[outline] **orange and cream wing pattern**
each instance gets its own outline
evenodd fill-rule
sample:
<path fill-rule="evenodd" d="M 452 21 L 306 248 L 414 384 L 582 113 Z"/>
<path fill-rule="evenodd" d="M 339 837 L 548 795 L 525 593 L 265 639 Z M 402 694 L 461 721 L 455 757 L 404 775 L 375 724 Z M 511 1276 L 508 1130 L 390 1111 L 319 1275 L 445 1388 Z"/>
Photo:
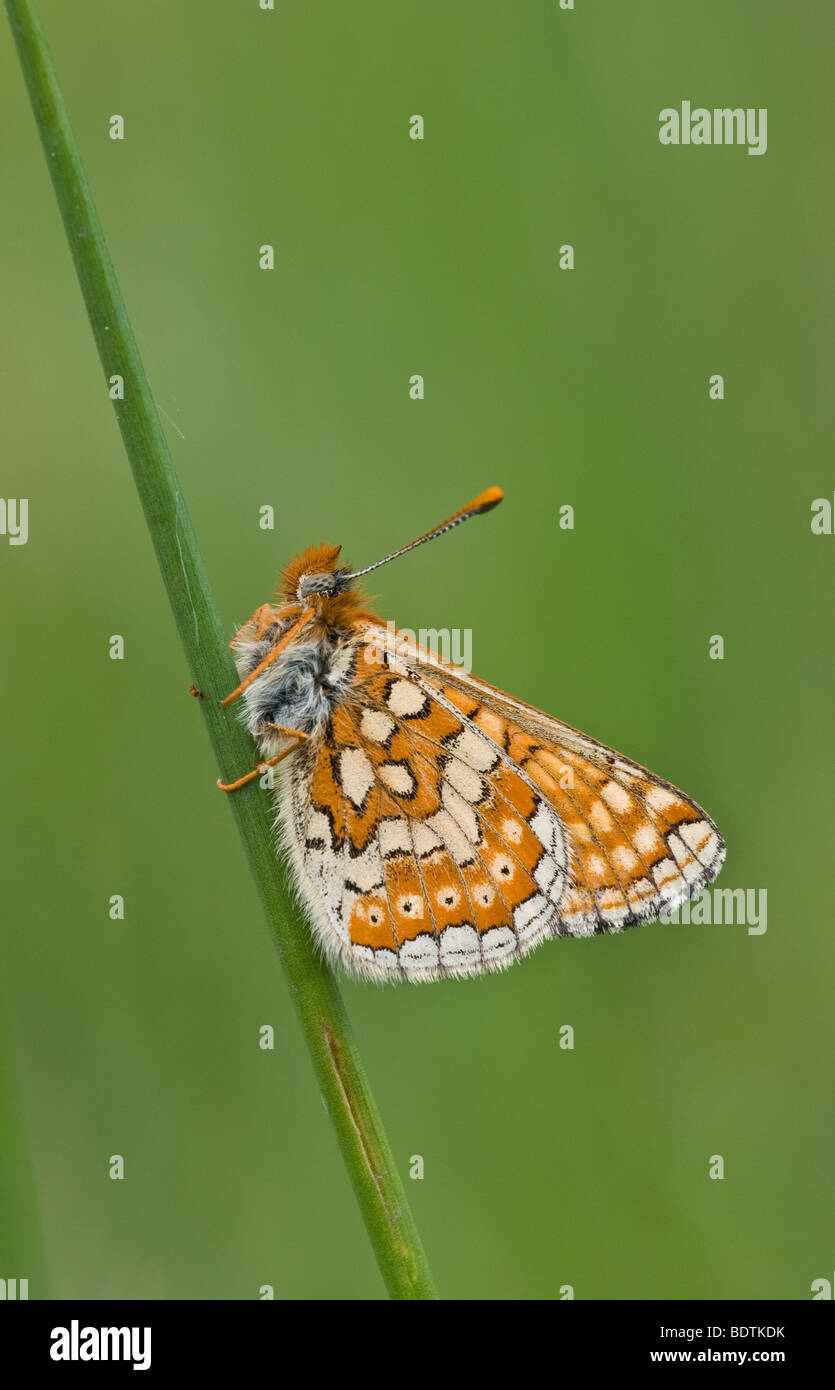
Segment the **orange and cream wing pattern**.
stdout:
<path fill-rule="evenodd" d="M 549 936 L 613 932 L 673 908 L 716 876 L 725 850 L 714 825 L 696 804 L 634 763 L 415 647 L 387 644 L 376 625 L 369 625 L 356 654 L 352 684 L 324 730 L 295 753 L 282 783 L 281 822 L 299 886 L 323 948 L 346 968 L 368 978 L 417 980 L 470 975 L 507 967 Z"/>

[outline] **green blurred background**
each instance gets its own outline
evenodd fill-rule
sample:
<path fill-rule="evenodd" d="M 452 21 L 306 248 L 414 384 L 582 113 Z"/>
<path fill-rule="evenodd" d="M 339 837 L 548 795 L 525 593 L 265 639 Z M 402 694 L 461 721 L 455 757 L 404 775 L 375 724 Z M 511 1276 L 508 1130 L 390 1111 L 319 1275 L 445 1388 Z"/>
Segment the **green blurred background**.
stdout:
<path fill-rule="evenodd" d="M 810 502 L 835 490 L 831 451 L 831 5 L 766 3 L 525 3 L 286 3 L 42 1 L 40 9 L 117 269 L 228 632 L 271 594 L 280 563 L 312 541 L 339 541 L 357 566 L 412 538 L 492 482 L 507 489 L 501 510 L 374 576 L 381 614 L 407 627 L 471 627 L 476 672 L 612 744 L 682 786 L 716 816 L 730 847 L 721 887 L 768 889 L 768 927 L 652 925 L 619 938 L 549 944 L 501 978 L 388 990 L 344 982 L 345 998 L 443 1296 L 552 1299 L 569 1283 L 578 1298 L 803 1298 L 835 1265 L 832 1185 L 832 860 L 833 538 L 810 534 Z M 3 496 L 31 498 L 29 544 L 0 547 L 3 594 L 4 868 L 3 1276 L 30 1277 L 30 1297 L 256 1298 L 265 1283 L 282 1299 L 384 1296 L 216 772 L 102 378 L 7 26 L 1 45 Z M 661 147 L 657 113 L 681 103 L 768 107 L 769 149 Z M 258 270 L 258 246 L 275 244 L 276 270 Z M 258 529 L 258 507 L 276 506 L 276 531 Z M 125 661 L 108 660 L 110 634 L 125 636 Z M 108 1179 L 110 1154 L 125 1155 L 125 1181 Z M 712 373 L 725 375 L 725 401 L 707 399 Z M 112 893 L 125 895 L 125 922 L 107 917 Z M 725 1181 L 708 1179 L 710 1155 L 724 1155 Z M 107 138 L 112 113 L 125 117 L 124 142 Z M 557 267 L 562 243 L 575 246 L 574 272 Z M 725 661 L 707 658 L 712 634 L 725 636 Z M 425 376 L 425 401 L 409 400 L 411 374 Z M 275 1051 L 257 1047 L 263 1023 L 276 1028 Z M 427 123 L 422 144 L 407 138 L 413 113 Z M 576 509 L 575 531 L 558 528 L 562 503 Z M 575 1051 L 559 1049 L 560 1025 L 576 1029 Z M 425 1180 L 408 1179 L 411 1155 L 424 1156 Z"/>

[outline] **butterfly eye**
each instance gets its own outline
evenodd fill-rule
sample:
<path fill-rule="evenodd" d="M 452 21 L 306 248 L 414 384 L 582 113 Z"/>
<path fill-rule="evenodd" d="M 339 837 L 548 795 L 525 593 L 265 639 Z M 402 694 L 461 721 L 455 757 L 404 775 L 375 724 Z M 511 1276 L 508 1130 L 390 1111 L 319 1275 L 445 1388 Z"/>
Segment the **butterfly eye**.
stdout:
<path fill-rule="evenodd" d="M 337 587 L 337 578 L 332 571 L 319 571 L 302 574 L 299 579 L 297 587 L 297 597 L 300 602 L 306 601 L 309 597 L 315 594 L 329 595 L 334 593 Z"/>

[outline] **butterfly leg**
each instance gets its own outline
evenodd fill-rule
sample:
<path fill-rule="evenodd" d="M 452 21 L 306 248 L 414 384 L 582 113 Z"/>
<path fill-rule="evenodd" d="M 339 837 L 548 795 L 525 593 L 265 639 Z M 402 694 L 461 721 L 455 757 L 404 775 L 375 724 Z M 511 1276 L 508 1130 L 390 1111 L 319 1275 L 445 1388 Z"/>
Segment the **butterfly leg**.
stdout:
<path fill-rule="evenodd" d="M 226 792 L 232 792 L 246 785 L 271 767 L 275 766 L 284 759 L 299 748 L 306 739 L 307 735 L 299 731 L 288 729 L 278 725 L 269 725 L 288 735 L 294 735 L 296 740 L 292 745 L 273 757 L 260 763 L 246 774 L 229 784 L 225 784 L 218 779 L 217 786 Z"/>
<path fill-rule="evenodd" d="M 238 630 L 235 636 L 229 644 L 233 650 L 242 634 L 254 625 L 255 631 L 249 635 L 252 641 L 260 641 L 274 621 L 275 610 L 272 604 L 266 603 L 260 606 Z"/>
<path fill-rule="evenodd" d="M 228 695 L 220 701 L 220 705 L 224 708 L 236 699 L 256 680 L 258 676 L 274 662 L 287 645 L 310 620 L 315 614 L 315 608 L 309 607 L 302 614 L 299 619 L 246 678 Z"/>

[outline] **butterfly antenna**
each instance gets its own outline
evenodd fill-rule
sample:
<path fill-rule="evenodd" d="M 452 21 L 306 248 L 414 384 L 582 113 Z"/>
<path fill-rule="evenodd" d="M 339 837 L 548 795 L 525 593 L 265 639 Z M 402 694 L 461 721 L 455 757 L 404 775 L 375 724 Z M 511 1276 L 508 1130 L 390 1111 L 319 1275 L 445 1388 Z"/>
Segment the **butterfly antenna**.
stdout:
<path fill-rule="evenodd" d="M 490 511 L 503 500 L 503 491 L 497 487 L 491 487 L 481 493 L 446 521 L 407 545 L 365 568 L 355 572 L 342 574 L 340 578 L 345 583 L 365 575 L 375 569 L 427 542 L 432 540 L 471 518 Z"/>

